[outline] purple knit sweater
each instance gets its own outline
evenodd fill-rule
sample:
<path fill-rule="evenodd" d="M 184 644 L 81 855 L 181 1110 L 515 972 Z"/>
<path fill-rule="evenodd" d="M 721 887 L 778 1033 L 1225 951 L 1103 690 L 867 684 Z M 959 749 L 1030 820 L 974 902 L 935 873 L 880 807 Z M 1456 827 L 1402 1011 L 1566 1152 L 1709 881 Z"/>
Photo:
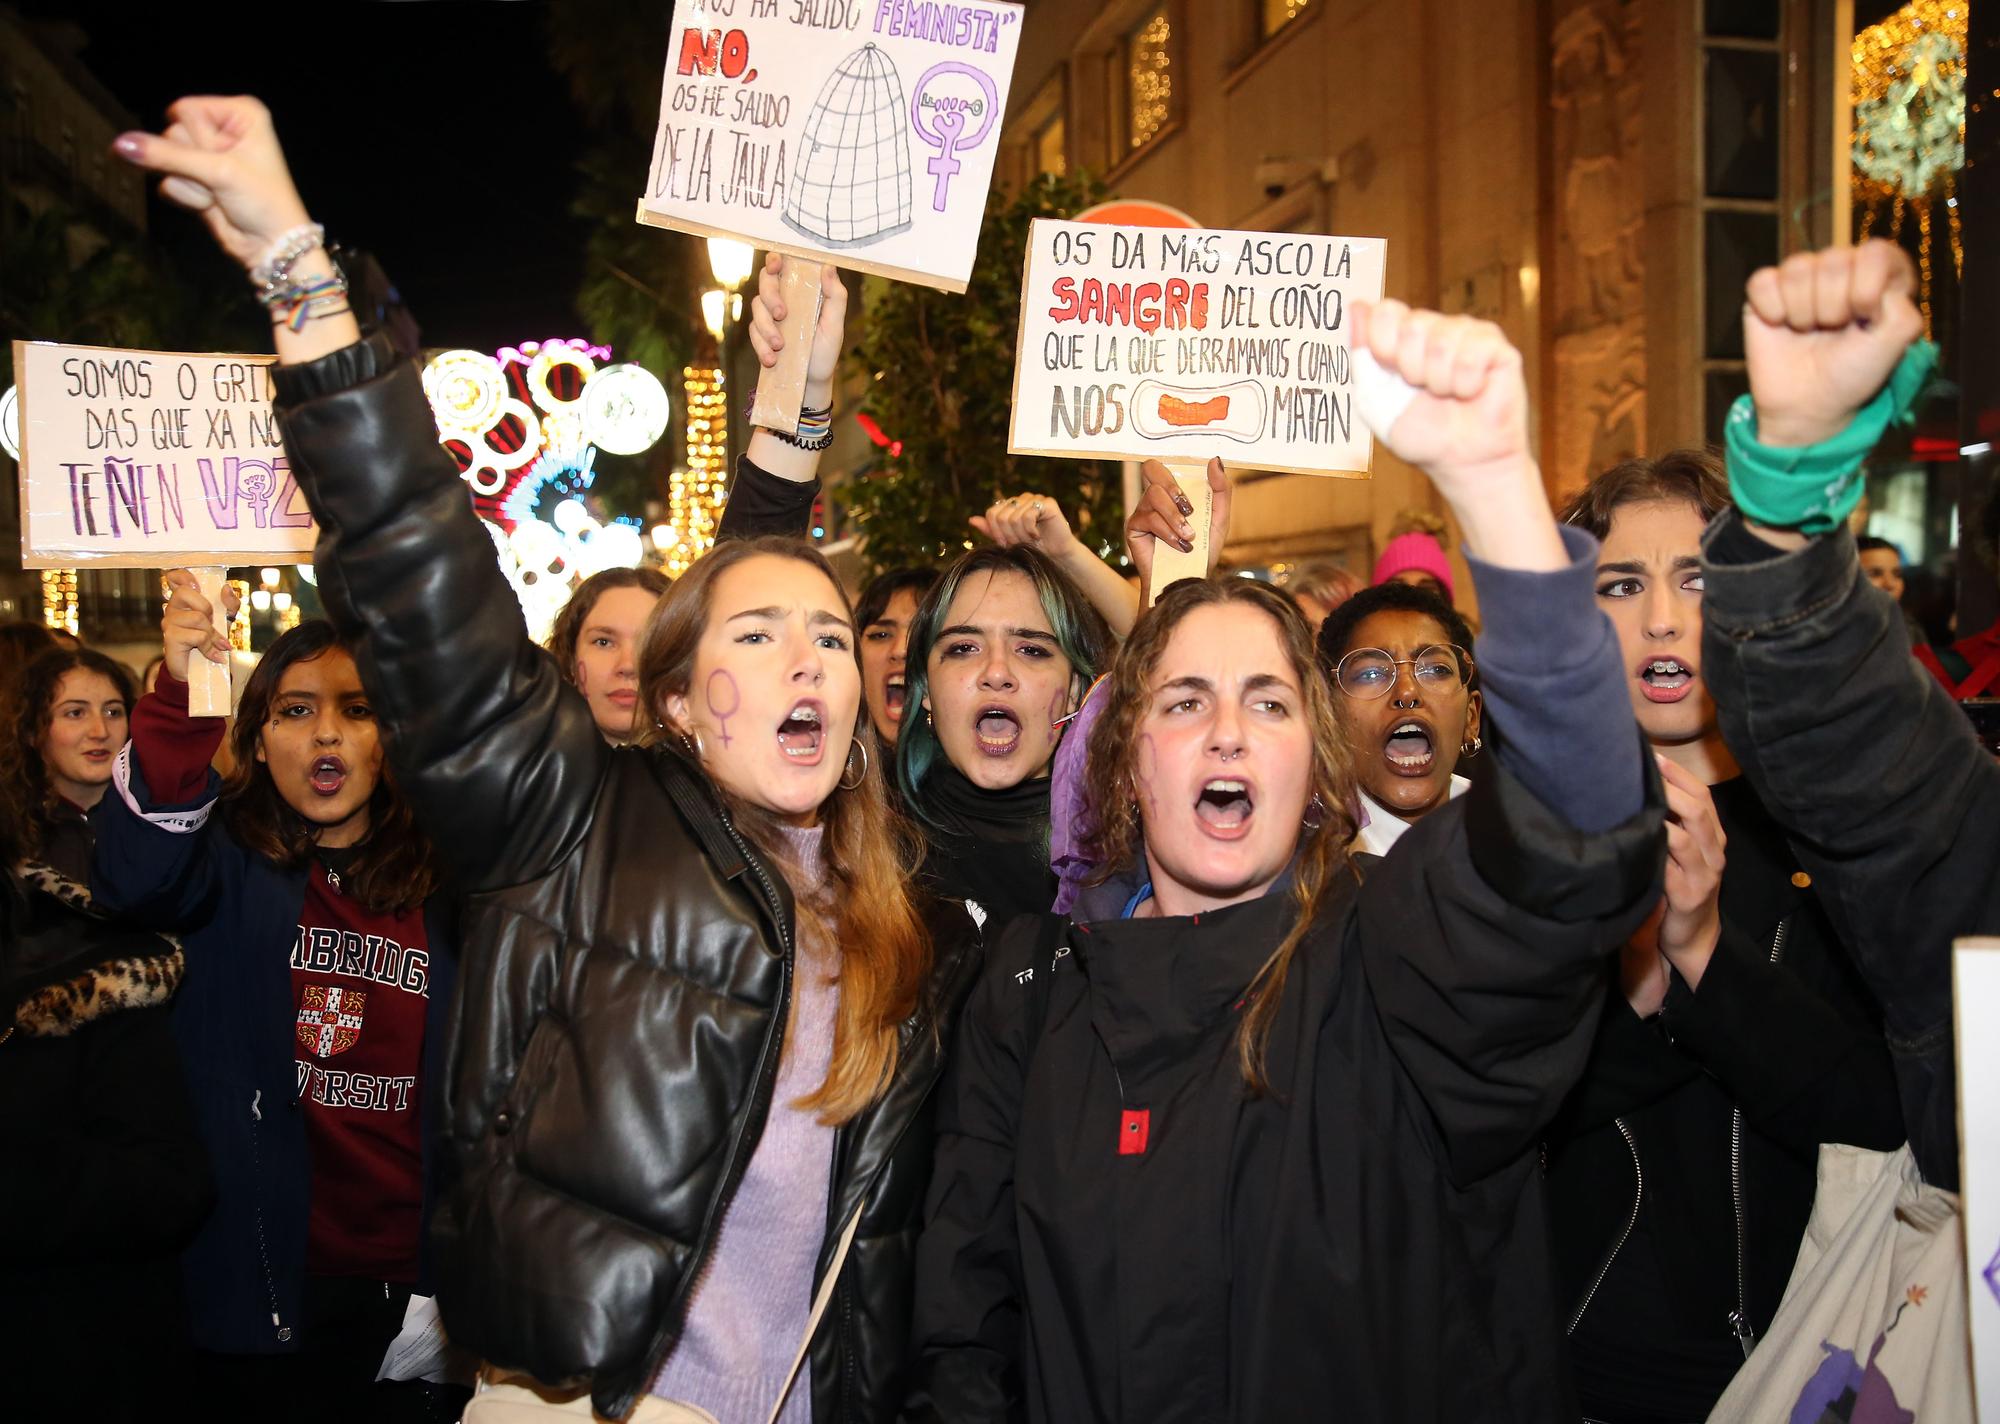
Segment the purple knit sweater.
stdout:
<path fill-rule="evenodd" d="M 765 1424 L 802 1338 L 811 1307 L 814 1266 L 827 1231 L 828 1190 L 834 1131 L 794 1104 L 822 1084 L 830 1063 L 838 1001 L 836 948 L 802 929 L 796 957 L 792 1015 L 769 1115 L 692 1297 L 685 1331 L 651 1387 L 655 1395 L 701 1407 L 725 1424 Z M 796 899 L 809 901 L 825 891 L 820 829 L 787 831 Z M 803 1363 L 780 1417 L 782 1424 L 810 1424 L 810 1365 Z"/>

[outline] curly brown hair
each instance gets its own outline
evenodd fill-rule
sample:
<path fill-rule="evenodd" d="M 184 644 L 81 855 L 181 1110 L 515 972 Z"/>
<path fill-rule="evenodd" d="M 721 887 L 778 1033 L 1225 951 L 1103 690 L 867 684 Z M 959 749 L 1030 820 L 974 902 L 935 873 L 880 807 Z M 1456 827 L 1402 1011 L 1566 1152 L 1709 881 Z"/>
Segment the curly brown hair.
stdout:
<path fill-rule="evenodd" d="M 330 623 L 314 618 L 275 639 L 247 681 L 229 736 L 234 765 L 223 783 L 218 805 L 229 832 L 244 847 L 285 870 L 300 870 L 309 862 L 318 830 L 283 799 L 266 766 L 257 756 L 261 735 L 284 673 L 295 664 L 310 661 L 333 649 L 348 650 Z M 373 913 L 400 913 L 417 908 L 438 889 L 439 879 L 432 843 L 420 830 L 407 800 L 399 793 L 386 759 L 369 804 L 369 829 L 347 878 L 353 898 Z"/>
<path fill-rule="evenodd" d="M 1268 1090 L 1264 1070 L 1265 1047 L 1285 988 L 1293 955 L 1312 927 L 1326 893 L 1349 862 L 1348 847 L 1358 829 L 1353 811 L 1355 780 L 1349 749 L 1338 724 L 1328 684 L 1319 669 L 1313 634 L 1292 600 L 1271 586 L 1236 576 L 1176 582 L 1137 623 L 1109 672 L 1108 703 L 1092 731 L 1087 757 L 1086 792 L 1096 823 L 1085 833 L 1085 854 L 1098 868 L 1097 883 L 1137 863 L 1143 852 L 1143 828 L 1133 776 L 1141 730 L 1158 664 L 1180 622 L 1198 608 L 1244 604 L 1275 621 L 1288 663 L 1303 696 L 1312 747 L 1311 792 L 1319 816 L 1302 827 L 1291 870 L 1298 913 L 1293 928 L 1267 958 L 1250 984 L 1251 1006 L 1238 1030 L 1238 1061 L 1245 1082 L 1256 1094 Z"/>
<path fill-rule="evenodd" d="M 40 855 L 59 810 L 60 800 L 41 753 L 41 742 L 49 730 L 55 696 L 65 675 L 77 670 L 99 674 L 110 680 L 124 701 L 128 715 L 137 697 L 133 674 L 124 665 L 94 650 L 53 646 L 30 660 L 0 697 L 0 728 L 4 728 L 4 742 L 0 742 L 0 810 L 15 824 L 23 855 Z"/>
<path fill-rule="evenodd" d="M 906 823 L 888 809 L 885 756 L 865 711 L 858 711 L 853 737 L 867 759 L 856 786 L 839 788 L 820 808 L 828 896 L 822 906 L 799 900 L 801 917 L 820 916 L 828 942 L 838 947 L 840 992 L 831 1062 L 824 1083 L 797 1103 L 831 1126 L 849 1121 L 876 1099 L 892 1080 L 902 1050 L 901 1025 L 919 1008 L 932 964 L 932 944 L 909 891 L 919 852 Z M 637 743 L 684 757 L 704 777 L 697 758 L 670 719 L 667 700 L 691 687 L 698 646 L 711 614 L 714 586 L 723 572 L 753 557 L 772 556 L 804 562 L 827 577 L 849 617 L 853 616 L 840 582 L 823 556 L 802 539 L 771 536 L 721 543 L 693 564 L 657 606 L 644 634 L 639 667 L 641 706 Z M 714 785 L 734 819 L 757 846 L 782 865 L 791 860 L 775 817 Z"/>

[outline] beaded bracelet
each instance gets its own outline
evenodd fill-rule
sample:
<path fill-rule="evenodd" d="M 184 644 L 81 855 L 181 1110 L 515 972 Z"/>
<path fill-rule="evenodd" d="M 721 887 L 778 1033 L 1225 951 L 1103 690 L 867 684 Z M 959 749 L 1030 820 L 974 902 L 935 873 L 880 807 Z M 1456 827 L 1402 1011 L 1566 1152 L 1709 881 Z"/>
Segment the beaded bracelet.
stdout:
<path fill-rule="evenodd" d="M 1865 487 L 1863 463 L 1891 424 L 1909 423 L 1938 357 L 1937 347 L 1929 341 L 1912 343 L 1883 387 L 1857 414 L 1845 430 L 1817 444 L 1800 447 L 1771 447 L 1758 442 L 1754 400 L 1749 394 L 1739 397 L 1730 410 L 1724 429 L 1731 492 L 1739 509 L 1752 521 L 1773 528 L 1795 528 L 1812 536 L 1838 528 L 1858 504 Z"/>
<path fill-rule="evenodd" d="M 282 284 L 288 276 L 291 266 L 306 254 L 324 244 L 324 228 L 320 224 L 309 222 L 287 230 L 272 241 L 258 260 L 249 267 L 248 274 L 253 285 L 265 289 Z"/>

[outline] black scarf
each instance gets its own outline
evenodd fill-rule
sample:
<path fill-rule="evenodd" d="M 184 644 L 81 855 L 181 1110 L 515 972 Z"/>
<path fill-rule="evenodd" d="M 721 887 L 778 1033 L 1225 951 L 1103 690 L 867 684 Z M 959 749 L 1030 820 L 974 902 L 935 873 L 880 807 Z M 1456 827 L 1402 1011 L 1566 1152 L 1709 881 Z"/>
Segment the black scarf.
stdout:
<path fill-rule="evenodd" d="M 923 867 L 931 889 L 944 898 L 972 900 L 1000 916 L 1049 910 L 1057 884 L 1049 863 L 1050 780 L 1046 777 L 1029 779 L 1012 787 L 989 790 L 976 785 L 942 757 L 931 768 L 922 786 L 923 797 L 939 824 L 918 820 L 930 842 Z"/>

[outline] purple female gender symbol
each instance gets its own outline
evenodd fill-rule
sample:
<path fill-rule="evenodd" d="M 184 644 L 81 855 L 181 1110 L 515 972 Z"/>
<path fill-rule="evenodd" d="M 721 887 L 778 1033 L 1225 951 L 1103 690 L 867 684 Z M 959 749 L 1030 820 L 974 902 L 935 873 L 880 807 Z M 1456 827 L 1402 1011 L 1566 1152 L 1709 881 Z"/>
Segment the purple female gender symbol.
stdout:
<path fill-rule="evenodd" d="M 733 740 L 728 731 L 728 720 L 741 708 L 741 691 L 732 675 L 727 669 L 718 668 L 711 671 L 705 684 L 705 696 L 711 715 L 716 718 L 721 739 L 725 749 Z M 719 687 L 730 699 L 726 707 L 720 705 L 718 694 Z"/>
<path fill-rule="evenodd" d="M 917 135 L 940 152 L 928 161 L 926 170 L 936 178 L 932 208 L 938 212 L 945 212 L 949 181 L 962 167 L 955 155 L 958 150 L 976 148 L 992 129 L 997 115 L 998 99 L 995 82 L 981 70 L 962 62 L 944 61 L 924 72 L 913 89 L 911 115 Z M 972 101 L 949 98 L 933 102 L 934 117 L 927 119 L 925 100 L 927 87 L 933 79 L 946 74 L 962 74 L 974 80 L 985 96 L 980 125 L 969 135 L 965 134 L 966 112 Z"/>

